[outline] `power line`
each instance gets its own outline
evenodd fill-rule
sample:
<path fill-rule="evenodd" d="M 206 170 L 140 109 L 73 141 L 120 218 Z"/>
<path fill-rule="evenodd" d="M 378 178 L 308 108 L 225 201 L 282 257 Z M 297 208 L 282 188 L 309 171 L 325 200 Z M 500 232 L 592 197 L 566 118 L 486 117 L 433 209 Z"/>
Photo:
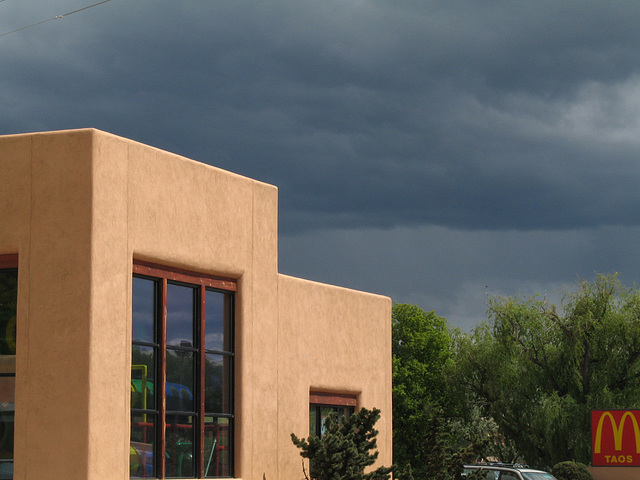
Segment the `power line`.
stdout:
<path fill-rule="evenodd" d="M 17 29 L 0 34 L 0 37 L 14 33 L 36 26 L 40 25 L 53 20 L 61 19 L 65 17 L 79 12 L 111 1 L 112 0 L 104 0 L 97 3 L 66 13 L 32 24 Z M 1 2 L 6 0 L 0 0 Z"/>

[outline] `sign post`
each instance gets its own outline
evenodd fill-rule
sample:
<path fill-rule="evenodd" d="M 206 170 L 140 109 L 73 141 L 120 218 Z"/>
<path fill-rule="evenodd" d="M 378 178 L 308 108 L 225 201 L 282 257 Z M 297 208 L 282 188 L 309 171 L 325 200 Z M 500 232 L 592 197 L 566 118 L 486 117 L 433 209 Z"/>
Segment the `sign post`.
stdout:
<path fill-rule="evenodd" d="M 592 436 L 592 466 L 640 466 L 640 410 L 593 410 L 591 414 Z"/>

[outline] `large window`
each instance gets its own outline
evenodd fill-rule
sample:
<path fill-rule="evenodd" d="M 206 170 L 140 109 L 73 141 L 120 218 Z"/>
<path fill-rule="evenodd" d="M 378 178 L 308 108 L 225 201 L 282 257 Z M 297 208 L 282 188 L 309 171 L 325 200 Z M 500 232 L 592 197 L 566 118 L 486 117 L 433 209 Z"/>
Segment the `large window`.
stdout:
<path fill-rule="evenodd" d="M 132 301 L 133 332 L 132 337 L 131 394 L 131 477 L 161 478 L 228 477 L 233 475 L 233 453 L 234 403 L 233 399 L 234 343 L 234 294 L 237 284 L 231 280 L 166 268 L 143 262 L 134 262 Z"/>
<path fill-rule="evenodd" d="M 15 373 L 17 298 L 17 281 L 18 277 L 17 264 L 17 255 L 0 255 L 0 479 L 13 479 L 14 414 L 15 382 Z"/>

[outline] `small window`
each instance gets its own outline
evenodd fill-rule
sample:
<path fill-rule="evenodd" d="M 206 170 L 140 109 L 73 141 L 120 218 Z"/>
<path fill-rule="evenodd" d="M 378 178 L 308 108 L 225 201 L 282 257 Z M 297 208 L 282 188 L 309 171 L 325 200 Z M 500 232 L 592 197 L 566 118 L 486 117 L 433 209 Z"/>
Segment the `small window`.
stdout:
<path fill-rule="evenodd" d="M 339 417 L 347 418 L 354 412 L 357 403 L 355 395 L 345 394 L 337 394 L 321 392 L 313 392 L 310 394 L 309 425 L 309 434 L 321 437 L 324 432 L 324 423 L 326 418 L 333 413 L 337 413 Z"/>
<path fill-rule="evenodd" d="M 233 322 L 235 281 L 162 267 L 137 261 L 134 265 L 132 301 L 131 428 L 131 478 L 192 478 L 231 477 L 233 473 L 233 437 L 234 419 L 233 396 L 234 357 Z"/>
<path fill-rule="evenodd" d="M 325 432 L 325 421 L 328 416 L 335 413 L 341 418 L 347 418 L 354 413 L 357 403 L 355 395 L 345 394 L 339 394 L 320 392 L 311 392 L 309 403 L 309 432 L 310 436 L 315 436 L 322 437 Z M 311 478 L 315 478 L 315 467 L 313 462 L 310 462 L 309 466 Z"/>
<path fill-rule="evenodd" d="M 0 255 L 0 478 L 13 479 L 14 414 L 15 406 L 16 346 L 16 330 L 17 316 L 18 260 L 17 255 Z"/>

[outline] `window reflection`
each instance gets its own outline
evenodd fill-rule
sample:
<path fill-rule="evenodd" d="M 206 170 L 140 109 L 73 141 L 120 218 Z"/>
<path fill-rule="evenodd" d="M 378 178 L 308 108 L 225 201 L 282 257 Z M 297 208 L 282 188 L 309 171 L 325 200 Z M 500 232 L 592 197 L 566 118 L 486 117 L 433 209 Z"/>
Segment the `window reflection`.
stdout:
<path fill-rule="evenodd" d="M 167 313 L 167 324 L 166 329 L 167 341 L 167 345 L 173 345 L 178 346 L 183 345 L 194 346 L 194 337 L 195 299 L 196 289 L 192 287 L 168 283 L 167 288 L 167 297 L 166 301 Z"/>
<path fill-rule="evenodd" d="M 354 407 L 349 406 L 327 405 L 310 404 L 310 413 L 309 417 L 310 421 L 310 435 L 315 435 L 321 437 L 325 432 L 325 420 L 332 414 L 337 414 L 338 418 L 348 418 L 354 411 Z"/>
<path fill-rule="evenodd" d="M 15 371 L 17 304 L 17 286 L 18 274 L 17 269 L 0 270 L 0 478 L 13 479 L 14 412 L 15 406 Z"/>
<path fill-rule="evenodd" d="M 231 452 L 230 441 L 231 437 L 230 426 L 230 420 L 226 418 L 205 417 L 205 447 L 204 451 L 205 469 L 205 477 L 231 476 Z"/>
<path fill-rule="evenodd" d="M 165 448 L 166 456 L 166 477 L 193 477 L 195 470 L 195 462 L 194 447 L 195 441 L 194 434 L 195 416 L 167 415 L 166 436 L 166 444 Z"/>
<path fill-rule="evenodd" d="M 130 474 L 131 478 L 155 478 L 154 456 L 155 424 L 156 415 L 151 414 L 133 414 L 131 421 L 130 468 Z"/>
<path fill-rule="evenodd" d="M 156 402 L 157 368 L 157 337 L 155 325 L 155 319 L 157 314 L 158 282 L 148 278 L 134 277 L 132 287 L 132 314 L 133 332 L 131 378 L 131 406 L 132 412 L 131 423 L 130 466 L 130 478 L 152 478 L 157 476 L 154 453 L 156 433 L 156 426 L 158 419 Z"/>
<path fill-rule="evenodd" d="M 207 290 L 206 295 L 206 322 L 205 347 L 207 350 L 228 351 L 232 350 L 231 345 L 232 338 L 230 334 L 231 322 L 231 296 L 228 294 L 211 290 Z"/>
<path fill-rule="evenodd" d="M 154 322 L 156 305 L 156 282 L 149 279 L 134 277 L 133 280 L 132 310 L 133 330 L 133 341 L 153 343 L 155 342 Z"/>
<path fill-rule="evenodd" d="M 222 355 L 206 354 L 205 359 L 205 411 L 209 413 L 230 413 L 229 383 L 231 379 L 231 357 Z"/>
<path fill-rule="evenodd" d="M 194 389 L 194 357 L 193 353 L 180 350 L 171 350 L 167 349 L 166 365 L 166 409 L 169 411 L 179 411 L 190 412 L 194 411 L 193 393 Z"/>
<path fill-rule="evenodd" d="M 137 478 L 183 478 L 232 476 L 233 454 L 232 444 L 233 416 L 233 294 L 202 285 L 198 279 L 182 271 L 178 276 L 154 267 L 154 272 L 158 277 L 147 276 L 149 270 L 137 272 L 134 262 L 133 300 L 133 326 L 131 391 L 131 476 Z"/>
<path fill-rule="evenodd" d="M 155 369 L 155 348 L 144 346 L 133 345 L 132 350 L 131 385 L 131 408 L 142 409 L 154 409 L 155 404 L 154 391 Z"/>

